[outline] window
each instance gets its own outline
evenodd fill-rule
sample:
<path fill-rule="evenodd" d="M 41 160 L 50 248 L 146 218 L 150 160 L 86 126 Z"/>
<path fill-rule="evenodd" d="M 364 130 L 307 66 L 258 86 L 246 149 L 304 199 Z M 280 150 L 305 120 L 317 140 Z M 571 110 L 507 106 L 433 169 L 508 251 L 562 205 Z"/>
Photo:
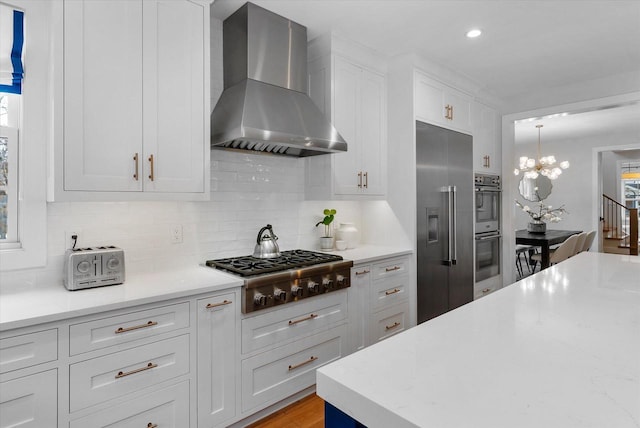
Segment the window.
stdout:
<path fill-rule="evenodd" d="M 3 193 L 0 204 L 0 270 L 5 271 L 46 266 L 46 221 L 47 147 L 51 137 L 50 83 L 52 70 L 50 60 L 51 38 L 52 2 L 37 2 L 21 0 L 11 0 L 11 8 L 20 10 L 23 18 L 24 40 L 21 54 L 24 66 L 24 81 L 21 67 L 16 68 L 14 50 L 9 54 L 5 54 L 6 37 L 1 37 L 0 47 L 0 161 L 2 170 L 0 174 L 0 193 Z M 8 74 L 3 71 L 9 55 L 14 69 Z M 0 18 L 0 36 L 8 26 L 5 19 Z M 0 10 L 9 5 L 0 0 Z M 9 74 L 11 82 L 6 81 Z"/>

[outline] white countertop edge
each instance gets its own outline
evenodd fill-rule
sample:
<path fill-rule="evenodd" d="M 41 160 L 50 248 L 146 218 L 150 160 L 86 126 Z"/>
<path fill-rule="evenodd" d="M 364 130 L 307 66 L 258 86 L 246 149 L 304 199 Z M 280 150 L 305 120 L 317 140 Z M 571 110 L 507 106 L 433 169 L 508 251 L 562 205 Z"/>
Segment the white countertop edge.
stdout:
<path fill-rule="evenodd" d="M 67 290 L 62 284 L 34 287 L 25 287 L 25 290 L 0 290 L 0 332 L 92 314 L 170 300 L 221 291 L 242 286 L 244 280 L 207 267 L 196 266 L 192 268 L 150 273 L 140 273 L 127 276 L 124 284 L 72 291 Z"/>

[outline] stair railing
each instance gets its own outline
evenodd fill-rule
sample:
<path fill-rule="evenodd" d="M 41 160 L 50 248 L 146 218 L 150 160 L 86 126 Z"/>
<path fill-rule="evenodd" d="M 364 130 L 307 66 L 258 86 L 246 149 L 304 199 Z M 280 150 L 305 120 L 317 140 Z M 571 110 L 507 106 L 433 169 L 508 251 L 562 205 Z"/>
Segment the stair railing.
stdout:
<path fill-rule="evenodd" d="M 603 222 L 603 237 L 624 239 L 628 235 L 629 243 L 630 255 L 638 255 L 638 208 L 628 208 L 607 195 L 603 195 L 602 215 L 601 219 Z"/>

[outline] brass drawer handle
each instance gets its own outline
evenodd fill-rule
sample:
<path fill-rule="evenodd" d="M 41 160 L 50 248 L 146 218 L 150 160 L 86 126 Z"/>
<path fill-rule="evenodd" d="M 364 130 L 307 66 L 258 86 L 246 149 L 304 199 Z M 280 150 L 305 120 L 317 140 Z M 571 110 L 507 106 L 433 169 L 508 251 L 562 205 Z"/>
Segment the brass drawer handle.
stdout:
<path fill-rule="evenodd" d="M 368 188 L 368 172 L 365 172 L 364 175 L 364 181 L 365 179 L 363 187 L 366 188 Z"/>
<path fill-rule="evenodd" d="M 395 289 L 390 291 L 386 291 L 385 294 L 386 295 L 388 296 L 389 295 L 395 294 L 401 291 L 400 289 L 395 288 Z"/>
<path fill-rule="evenodd" d="M 149 321 L 145 324 L 129 327 L 119 327 L 116 331 L 115 329 L 115 334 L 118 334 L 127 332 L 139 329 L 146 328 L 157 325 L 158 323 L 154 321 Z"/>
<path fill-rule="evenodd" d="M 128 372 L 125 372 L 121 371 L 114 377 L 117 379 L 124 377 L 154 368 L 158 367 L 158 365 L 154 363 L 150 362 L 144 367 L 132 370 Z"/>
<path fill-rule="evenodd" d="M 137 182 L 139 178 L 139 156 L 136 152 L 133 158 L 133 159 L 135 163 L 135 172 L 133 176 L 133 177 Z"/>
<path fill-rule="evenodd" d="M 400 324 L 399 322 L 393 322 L 395 323 L 389 326 L 385 326 L 385 328 L 387 331 L 395 328 L 401 325 Z"/>
<path fill-rule="evenodd" d="M 294 365 L 290 365 L 288 366 L 288 370 L 291 371 L 310 363 L 318 359 L 318 357 L 312 356 L 307 360 L 302 362 Z"/>
<path fill-rule="evenodd" d="M 490 288 L 486 288 L 482 290 L 483 293 L 487 293 L 491 291 L 491 290 Z"/>
<path fill-rule="evenodd" d="M 233 303 L 231 302 L 233 301 L 225 300 L 223 302 L 215 303 L 210 303 L 206 305 L 206 309 L 210 309 L 226 305 Z"/>
<path fill-rule="evenodd" d="M 147 426 L 147 428 L 157 428 L 158 426 L 158 425 L 151 422 L 149 422 Z"/>
<path fill-rule="evenodd" d="M 149 177 L 150 181 L 154 181 L 154 156 L 152 153 L 147 160 L 150 162 L 150 173 Z"/>
<path fill-rule="evenodd" d="M 291 320 L 287 323 L 290 325 L 294 325 L 301 322 L 308 320 L 314 319 L 318 317 L 318 315 L 313 313 L 308 316 L 307 317 L 296 320 Z"/>
<path fill-rule="evenodd" d="M 355 272 L 355 274 L 356 276 L 363 275 L 370 273 L 370 271 L 365 269 L 365 270 L 359 272 Z"/>
<path fill-rule="evenodd" d="M 357 173 L 358 177 L 358 183 L 357 187 L 359 188 L 361 188 L 363 187 L 362 182 L 362 173 L 361 171 Z"/>
<path fill-rule="evenodd" d="M 396 271 L 401 269 L 401 267 L 397 266 L 395 266 L 391 268 L 385 268 L 385 271 L 388 272 Z"/>

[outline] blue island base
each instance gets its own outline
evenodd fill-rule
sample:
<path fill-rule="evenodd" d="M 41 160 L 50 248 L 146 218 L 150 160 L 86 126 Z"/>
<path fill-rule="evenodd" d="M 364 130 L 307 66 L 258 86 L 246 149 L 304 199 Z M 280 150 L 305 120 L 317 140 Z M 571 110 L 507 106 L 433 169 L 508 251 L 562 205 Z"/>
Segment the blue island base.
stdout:
<path fill-rule="evenodd" d="M 332 405 L 325 401 L 325 428 L 367 428 L 366 426 L 360 423 L 346 414 L 341 411 Z"/>

